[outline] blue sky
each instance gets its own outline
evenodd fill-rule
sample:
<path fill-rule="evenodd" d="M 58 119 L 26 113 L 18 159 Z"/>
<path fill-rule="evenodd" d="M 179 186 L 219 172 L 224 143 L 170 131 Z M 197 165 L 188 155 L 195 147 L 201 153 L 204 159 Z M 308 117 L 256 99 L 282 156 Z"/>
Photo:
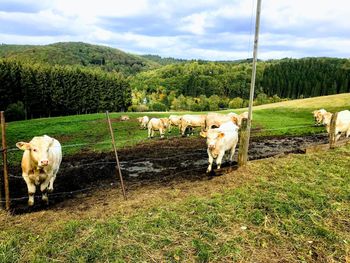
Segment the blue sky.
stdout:
<path fill-rule="evenodd" d="M 226 60 L 243 59 L 252 56 L 252 47 L 254 31 L 256 0 L 175 0 L 114 0 L 39 0 L 0 0 L 0 42 L 8 44 L 47 44 L 66 41 L 80 41 L 114 47 L 130 53 L 143 54 L 156 54 L 162 56 L 189 59 Z M 272 59 L 288 57 L 297 58 L 315 56 L 340 57 L 350 58 L 350 0 L 262 0 L 261 26 L 258 59 Z"/>

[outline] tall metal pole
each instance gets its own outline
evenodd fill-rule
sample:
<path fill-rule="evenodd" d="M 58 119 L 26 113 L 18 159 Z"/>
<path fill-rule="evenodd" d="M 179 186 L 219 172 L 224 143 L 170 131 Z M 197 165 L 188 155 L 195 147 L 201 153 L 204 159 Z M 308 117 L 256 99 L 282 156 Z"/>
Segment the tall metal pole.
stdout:
<path fill-rule="evenodd" d="M 116 147 L 114 135 L 108 111 L 106 111 L 106 115 L 108 123 L 111 136 L 112 140 L 112 143 L 115 155 L 117 165 L 116 169 L 118 169 L 120 182 L 121 184 L 122 191 L 124 199 L 125 200 L 127 200 L 127 198 L 124 185 L 123 179 L 120 167 L 119 160 L 117 152 L 117 148 Z"/>
<path fill-rule="evenodd" d="M 252 73 L 250 89 L 249 108 L 248 112 L 247 131 L 247 138 L 246 142 L 243 147 L 243 155 L 245 156 L 245 160 L 242 161 L 241 165 L 245 165 L 247 162 L 248 156 L 248 152 L 250 135 L 251 125 L 252 115 L 252 111 L 254 95 L 255 82 L 256 74 L 257 52 L 258 50 L 258 41 L 260 24 L 261 2 L 261 0 L 257 0 L 256 21 L 255 29 L 254 48 L 253 54 Z"/>

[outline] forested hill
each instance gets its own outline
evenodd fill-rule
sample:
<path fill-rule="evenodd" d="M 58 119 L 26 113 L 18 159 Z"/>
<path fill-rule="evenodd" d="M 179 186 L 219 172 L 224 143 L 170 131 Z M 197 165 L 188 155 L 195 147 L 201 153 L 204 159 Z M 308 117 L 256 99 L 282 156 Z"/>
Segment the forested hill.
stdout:
<path fill-rule="evenodd" d="M 157 92 L 168 94 L 172 92 L 178 95 L 182 94 L 186 96 L 196 97 L 200 95 L 205 95 L 207 96 L 216 95 L 229 98 L 240 97 L 244 99 L 248 98 L 251 74 L 251 63 L 203 62 L 192 61 L 184 63 L 167 65 L 158 69 L 140 73 L 133 77 L 131 84 L 132 89 L 143 90 L 148 93 Z M 326 58 L 306 58 L 304 59 L 288 59 L 268 61 L 259 61 L 257 69 L 257 81 L 256 94 L 263 93 L 271 96 L 276 95 L 283 98 L 289 98 L 310 97 L 341 93 L 350 92 L 350 59 Z"/>
<path fill-rule="evenodd" d="M 161 65 L 156 62 L 140 56 L 129 54 L 117 49 L 103 46 L 95 45 L 79 42 L 62 42 L 48 45 L 10 45 L 4 44 L 0 45 L 0 58 L 10 58 L 18 60 L 22 62 L 37 63 L 43 63 L 51 65 L 78 65 L 86 67 L 98 67 L 106 71 L 117 71 L 127 75 L 135 74 L 141 71 L 157 68 Z"/>

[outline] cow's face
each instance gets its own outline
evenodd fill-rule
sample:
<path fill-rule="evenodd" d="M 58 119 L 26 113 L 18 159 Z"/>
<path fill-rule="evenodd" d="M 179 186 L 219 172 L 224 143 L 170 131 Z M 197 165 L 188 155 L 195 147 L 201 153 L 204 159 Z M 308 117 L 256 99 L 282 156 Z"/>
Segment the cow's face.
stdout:
<path fill-rule="evenodd" d="M 26 150 L 30 151 L 30 155 L 31 161 L 35 163 L 39 168 L 44 167 L 49 165 L 49 148 L 52 146 L 53 140 L 52 138 L 48 139 L 41 139 L 40 136 L 38 140 L 34 138 L 31 142 L 28 143 L 24 142 L 20 142 L 16 143 L 17 147 L 22 150 Z"/>
<path fill-rule="evenodd" d="M 163 127 L 166 129 L 169 125 L 169 119 L 167 118 L 161 118 L 162 124 L 163 122 Z"/>
<path fill-rule="evenodd" d="M 217 131 L 213 130 L 209 130 L 206 134 L 208 148 L 211 150 L 215 150 L 216 148 L 217 143 L 220 139 L 224 137 L 224 133 Z"/>
<path fill-rule="evenodd" d="M 328 112 L 327 112 L 322 115 L 322 119 L 321 120 L 324 125 L 329 125 L 331 121 L 332 117 L 332 113 Z"/>

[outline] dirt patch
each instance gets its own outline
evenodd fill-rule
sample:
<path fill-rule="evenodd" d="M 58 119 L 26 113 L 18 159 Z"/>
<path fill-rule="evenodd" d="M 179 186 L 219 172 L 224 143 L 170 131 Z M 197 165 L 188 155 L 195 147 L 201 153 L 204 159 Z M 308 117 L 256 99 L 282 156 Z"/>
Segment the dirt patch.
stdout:
<path fill-rule="evenodd" d="M 227 161 L 222 165 L 222 169 L 213 174 L 206 174 L 207 162 L 206 141 L 202 138 L 187 138 L 173 138 L 165 140 L 155 140 L 151 143 L 145 143 L 133 147 L 122 149 L 118 152 L 121 168 L 127 191 L 131 191 L 148 185 L 167 186 L 183 181 L 198 181 L 211 179 L 215 175 L 222 175 L 237 168 L 236 162 L 230 165 Z M 54 186 L 54 192 L 49 195 L 50 203 L 50 208 L 58 205 L 62 207 L 66 203 L 71 202 L 73 197 L 82 193 L 87 194 L 113 187 L 119 187 L 119 181 L 115 166 L 115 158 L 113 153 L 83 153 L 64 158 Z M 306 147 L 312 145 L 326 143 L 329 138 L 324 134 L 318 135 L 299 137 L 261 138 L 252 139 L 249 150 L 249 159 L 253 160 L 291 153 L 303 153 Z M 10 167 L 10 178 L 11 204 L 14 213 L 20 213 L 45 209 L 40 199 L 40 191 L 36 193 L 35 206 L 29 210 L 27 206 L 27 190 L 26 185 L 22 177 L 20 167 Z M 234 160 L 237 160 L 237 149 Z"/>

